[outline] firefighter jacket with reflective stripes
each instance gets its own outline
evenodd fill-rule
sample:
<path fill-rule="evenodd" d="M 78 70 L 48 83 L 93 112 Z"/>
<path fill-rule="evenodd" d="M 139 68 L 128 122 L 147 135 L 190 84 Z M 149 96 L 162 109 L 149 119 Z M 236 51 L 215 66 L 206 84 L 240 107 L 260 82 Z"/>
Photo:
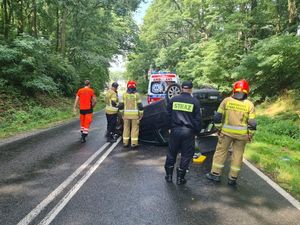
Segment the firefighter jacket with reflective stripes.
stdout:
<path fill-rule="evenodd" d="M 223 133 L 234 138 L 243 137 L 243 136 L 247 139 L 249 133 L 253 133 L 256 128 L 255 113 L 255 109 L 253 103 L 247 99 L 243 100 L 238 100 L 232 97 L 226 97 L 221 103 L 217 111 L 217 114 L 221 115 L 220 123 L 215 125 L 220 128 L 222 133 Z M 217 122 L 219 121 L 214 121 Z"/>
<path fill-rule="evenodd" d="M 118 111 L 118 99 L 117 94 L 114 90 L 110 89 L 111 90 L 108 90 L 106 95 L 105 98 L 105 103 L 106 105 L 105 110 L 106 114 L 116 114 Z"/>
<path fill-rule="evenodd" d="M 136 92 L 133 93 L 127 92 L 128 93 L 124 93 L 122 99 L 120 103 L 120 108 L 119 106 L 120 111 L 125 119 L 138 119 L 142 117 L 143 115 L 143 106 L 142 104 L 140 95 Z"/>
<path fill-rule="evenodd" d="M 193 129 L 195 133 L 199 133 L 201 130 L 200 102 L 195 98 L 193 97 L 188 93 L 184 92 L 179 95 L 172 98 L 167 106 L 168 115 L 169 115 L 170 124 L 170 128 L 188 128 Z"/>

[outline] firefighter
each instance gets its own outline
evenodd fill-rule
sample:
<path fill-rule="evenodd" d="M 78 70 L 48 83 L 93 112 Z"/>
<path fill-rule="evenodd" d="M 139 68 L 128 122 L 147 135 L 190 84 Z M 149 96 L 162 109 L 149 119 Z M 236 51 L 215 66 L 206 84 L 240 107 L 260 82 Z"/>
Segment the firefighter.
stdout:
<path fill-rule="evenodd" d="M 109 89 L 105 97 L 105 103 L 106 105 L 105 110 L 107 121 L 107 131 L 106 135 L 107 139 L 107 142 L 112 142 L 110 143 L 116 142 L 115 136 L 116 132 L 117 121 L 118 111 L 118 99 L 117 92 L 118 86 L 119 86 L 117 82 L 113 82 L 111 86 L 111 87 L 110 91 Z"/>
<path fill-rule="evenodd" d="M 137 91 L 136 88 L 136 82 L 132 80 L 127 82 L 127 91 L 123 96 L 121 101 L 119 105 L 120 112 L 121 112 L 124 124 L 123 131 L 123 144 L 124 148 L 129 147 L 129 140 L 131 140 L 131 148 L 135 148 L 138 147 L 139 125 L 139 123 L 143 115 L 143 107 L 140 96 Z"/>
<path fill-rule="evenodd" d="M 232 96 L 224 99 L 221 103 L 214 118 L 216 127 L 219 128 L 219 136 L 213 160 L 211 172 L 206 174 L 207 179 L 220 182 L 220 177 L 227 155 L 228 149 L 232 144 L 231 164 L 228 179 L 228 185 L 235 185 L 241 168 L 244 150 L 246 143 L 251 141 L 253 135 L 256 128 L 255 111 L 253 103 L 247 99 L 250 90 L 248 82 L 245 80 L 241 80 L 234 83 Z"/>
<path fill-rule="evenodd" d="M 84 143 L 86 142 L 86 138 L 88 135 L 90 125 L 92 121 L 93 109 L 93 108 L 96 104 L 96 97 L 94 91 L 90 86 L 90 82 L 91 81 L 87 80 L 85 82 L 85 86 L 82 88 L 78 90 L 74 104 L 73 109 L 74 113 L 76 113 L 76 108 L 79 100 L 80 115 L 81 135 L 81 142 Z"/>
<path fill-rule="evenodd" d="M 165 178 L 167 182 L 171 183 L 173 174 L 174 166 L 178 153 L 181 152 L 181 159 L 179 167 L 177 169 L 177 185 L 186 184 L 185 174 L 193 157 L 195 150 L 195 135 L 199 133 L 201 129 L 200 106 L 199 101 L 192 96 L 192 89 L 193 85 L 191 81 L 184 81 L 182 84 L 182 93 L 179 95 L 172 98 L 167 106 L 167 110 L 169 115 L 171 128 L 170 133 L 169 146 L 165 163 L 165 168 L 166 174 Z"/>

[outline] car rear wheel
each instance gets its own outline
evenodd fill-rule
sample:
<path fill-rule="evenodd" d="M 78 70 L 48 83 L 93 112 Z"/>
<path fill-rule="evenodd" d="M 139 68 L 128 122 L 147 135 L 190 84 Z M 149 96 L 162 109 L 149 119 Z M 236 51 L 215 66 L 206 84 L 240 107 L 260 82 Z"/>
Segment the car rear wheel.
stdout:
<path fill-rule="evenodd" d="M 166 93 L 166 97 L 168 101 L 173 97 L 180 94 L 181 92 L 181 88 L 179 84 L 174 84 L 170 85 L 167 89 Z"/>

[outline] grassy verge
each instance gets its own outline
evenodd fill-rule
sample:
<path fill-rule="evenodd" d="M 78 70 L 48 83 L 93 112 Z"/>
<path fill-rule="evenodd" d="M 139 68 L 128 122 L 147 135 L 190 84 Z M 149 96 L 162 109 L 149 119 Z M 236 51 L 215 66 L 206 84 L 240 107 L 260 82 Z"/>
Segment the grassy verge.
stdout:
<path fill-rule="evenodd" d="M 78 117 L 78 115 L 73 115 L 73 107 L 74 99 L 72 98 L 53 97 L 45 96 L 40 96 L 34 99 L 24 98 L 12 98 L 8 96 L 1 95 L 2 99 L 6 99 L 5 104 L 0 101 L 0 113 L 1 111 L 0 120 L 0 138 L 5 138 L 16 135 L 22 133 L 33 131 L 39 129 L 48 128 L 53 126 L 73 119 Z M 96 106 L 95 111 L 97 111 L 104 107 L 100 97 L 100 100 Z"/>
<path fill-rule="evenodd" d="M 285 189 L 298 199 L 300 199 L 300 125 L 299 112 L 300 101 L 293 95 L 287 94 L 273 103 L 265 103 L 258 108 L 258 130 L 255 135 L 253 143 L 247 146 L 245 157 L 263 171 Z"/>

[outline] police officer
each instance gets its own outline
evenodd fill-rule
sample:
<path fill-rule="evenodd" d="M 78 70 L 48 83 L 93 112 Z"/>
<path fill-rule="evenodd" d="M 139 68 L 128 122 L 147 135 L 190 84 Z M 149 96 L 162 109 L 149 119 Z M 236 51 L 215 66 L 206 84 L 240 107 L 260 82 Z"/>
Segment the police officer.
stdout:
<path fill-rule="evenodd" d="M 113 82 L 111 86 L 111 89 L 108 90 L 105 97 L 105 103 L 106 105 L 105 110 L 107 121 L 107 134 L 106 132 L 107 141 L 112 143 L 116 141 L 115 136 L 117 123 L 118 109 L 118 99 L 117 92 L 118 86 L 119 86 L 117 82 Z"/>
<path fill-rule="evenodd" d="M 127 91 L 123 96 L 119 106 L 120 112 L 121 112 L 124 124 L 123 131 L 123 146 L 128 148 L 129 144 L 129 140 L 131 140 L 131 148 L 135 148 L 138 147 L 139 125 L 140 119 L 142 118 L 143 114 L 143 107 L 140 96 L 137 91 L 136 88 L 136 82 L 132 80 L 127 82 Z"/>
<path fill-rule="evenodd" d="M 86 79 L 84 88 L 79 89 L 76 96 L 73 108 L 74 113 L 76 113 L 76 108 L 79 100 L 80 115 L 81 133 L 81 141 L 82 143 L 86 142 L 86 138 L 88 134 L 91 122 L 92 122 L 93 108 L 96 104 L 96 97 L 94 91 L 90 86 L 90 81 Z"/>
<path fill-rule="evenodd" d="M 182 84 L 182 93 L 179 95 L 172 98 L 167 106 L 167 110 L 169 115 L 171 128 L 170 134 L 169 145 L 168 151 L 165 163 L 165 168 L 166 174 L 165 178 L 167 182 L 172 182 L 172 178 L 174 167 L 175 162 L 176 164 L 176 158 L 178 153 L 181 152 L 181 161 L 179 166 L 177 169 L 177 185 L 186 184 L 185 175 L 187 169 L 188 169 L 190 161 L 191 161 L 195 151 L 195 135 L 200 132 L 201 128 L 200 111 L 200 106 L 199 101 L 192 97 L 192 89 L 193 85 L 191 81 L 184 81 Z"/>
<path fill-rule="evenodd" d="M 255 111 L 253 103 L 247 99 L 250 89 L 248 82 L 245 80 L 240 80 L 235 83 L 233 89 L 233 95 L 224 99 L 221 103 L 214 118 L 215 124 L 220 130 L 218 142 L 213 159 L 212 168 L 210 173 L 206 174 L 207 179 L 219 182 L 221 173 L 226 159 L 228 150 L 231 145 L 233 150 L 231 157 L 231 164 L 228 179 L 228 185 L 236 185 L 236 181 L 242 164 L 243 155 L 246 143 L 251 141 L 252 137 L 256 128 Z"/>

